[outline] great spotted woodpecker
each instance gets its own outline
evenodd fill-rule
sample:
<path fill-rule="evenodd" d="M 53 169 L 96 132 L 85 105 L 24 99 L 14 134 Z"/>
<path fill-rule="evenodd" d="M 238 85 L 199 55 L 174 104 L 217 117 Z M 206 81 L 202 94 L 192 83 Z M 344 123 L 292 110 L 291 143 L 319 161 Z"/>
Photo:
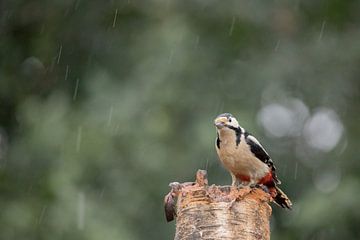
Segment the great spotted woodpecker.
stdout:
<path fill-rule="evenodd" d="M 254 186 L 266 186 L 266 187 L 274 200 L 280 207 L 291 209 L 292 203 L 285 193 L 276 186 L 281 183 L 276 175 L 274 163 L 268 154 L 257 139 L 240 126 L 237 120 L 230 113 L 225 113 L 220 115 L 215 119 L 214 123 L 217 129 L 216 150 L 220 160 L 224 166 L 230 173 L 232 177 L 232 185 L 237 186 L 240 184 Z"/>

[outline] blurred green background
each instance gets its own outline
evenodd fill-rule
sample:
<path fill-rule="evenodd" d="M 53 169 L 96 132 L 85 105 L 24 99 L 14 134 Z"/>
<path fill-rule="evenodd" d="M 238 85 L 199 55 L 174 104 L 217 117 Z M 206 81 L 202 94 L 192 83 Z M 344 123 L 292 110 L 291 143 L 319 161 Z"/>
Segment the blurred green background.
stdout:
<path fill-rule="evenodd" d="M 359 156 L 360 2 L 351 0 L 295 1 L 184 1 L 156 0 L 150 1 L 118 0 L 96 1 L 74 0 L 4 0 L 0 5 L 0 239 L 115 239 L 173 239 L 175 223 L 166 223 L 163 211 L 163 197 L 169 190 L 168 183 L 174 181 L 193 181 L 197 169 L 207 169 L 210 183 L 230 184 L 231 178 L 218 161 L 214 148 L 215 130 L 212 123 L 215 116 L 223 112 L 234 113 L 241 125 L 260 139 L 274 160 L 284 189 L 294 202 L 294 211 L 286 211 L 274 206 L 272 221 L 272 239 L 360 239 L 360 161 Z"/>

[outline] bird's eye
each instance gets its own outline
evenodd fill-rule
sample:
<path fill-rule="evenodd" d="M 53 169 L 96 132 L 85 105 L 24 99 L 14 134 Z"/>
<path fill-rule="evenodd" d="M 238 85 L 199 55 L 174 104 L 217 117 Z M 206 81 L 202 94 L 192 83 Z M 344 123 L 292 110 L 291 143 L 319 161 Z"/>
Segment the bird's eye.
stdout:
<path fill-rule="evenodd" d="M 231 122 L 232 122 L 232 119 L 230 117 L 228 121 Z"/>

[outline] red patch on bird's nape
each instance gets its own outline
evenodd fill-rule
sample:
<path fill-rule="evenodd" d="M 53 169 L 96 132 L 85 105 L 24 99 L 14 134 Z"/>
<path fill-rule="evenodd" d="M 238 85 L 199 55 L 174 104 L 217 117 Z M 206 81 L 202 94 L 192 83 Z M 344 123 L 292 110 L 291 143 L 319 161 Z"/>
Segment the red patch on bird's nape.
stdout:
<path fill-rule="evenodd" d="M 273 182 L 273 178 L 271 170 L 269 173 L 264 176 L 264 177 L 260 179 L 258 183 L 261 184 L 265 185 L 266 186 L 275 184 Z"/>
<path fill-rule="evenodd" d="M 235 175 L 237 179 L 241 180 L 241 182 L 250 182 L 250 176 L 238 174 Z"/>

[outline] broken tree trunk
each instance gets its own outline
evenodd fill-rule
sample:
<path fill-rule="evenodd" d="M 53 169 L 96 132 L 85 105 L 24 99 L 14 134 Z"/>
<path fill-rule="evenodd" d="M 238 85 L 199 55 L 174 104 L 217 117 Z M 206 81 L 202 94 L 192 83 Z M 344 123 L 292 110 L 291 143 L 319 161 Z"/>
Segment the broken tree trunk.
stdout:
<path fill-rule="evenodd" d="M 176 227 L 175 240 L 211 239 L 216 240 L 225 239 L 270 240 L 270 229 L 269 222 L 272 210 L 268 203 L 272 200 L 269 194 L 260 189 L 247 187 L 239 189 L 228 186 L 208 186 L 208 182 L 206 176 L 206 171 L 198 170 L 195 183 L 171 183 L 172 190 L 165 198 L 165 212 L 168 221 L 172 221 L 176 216 Z"/>

